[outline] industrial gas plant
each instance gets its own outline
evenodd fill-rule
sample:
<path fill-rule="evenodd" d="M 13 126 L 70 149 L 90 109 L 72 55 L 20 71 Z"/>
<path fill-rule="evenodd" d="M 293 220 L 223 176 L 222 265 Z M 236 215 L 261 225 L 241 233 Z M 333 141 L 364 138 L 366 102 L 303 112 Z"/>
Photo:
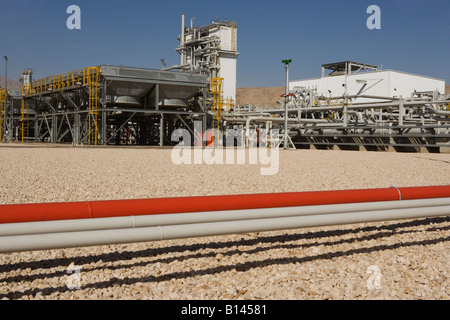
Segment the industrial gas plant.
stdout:
<path fill-rule="evenodd" d="M 399 299 L 449 299 L 448 264 L 450 256 L 450 98 L 444 80 L 385 68 L 356 58 L 347 57 L 318 63 L 316 79 L 292 79 L 292 68 L 310 63 L 300 59 L 303 52 L 278 58 L 280 84 L 272 88 L 256 88 L 255 92 L 275 92 L 272 105 L 256 104 L 250 88 L 237 88 L 238 59 L 242 59 L 244 49 L 238 45 L 238 26 L 235 21 L 219 20 L 200 26 L 182 14 L 180 31 L 177 14 L 172 52 L 176 60 L 168 64 L 163 58 L 157 69 L 121 65 L 121 61 L 98 65 L 80 64 L 82 68 L 38 79 L 37 65 L 18 69 L 19 84 L 0 83 L 0 148 L 0 299 L 31 299 L 150 300 L 181 300 L 181 304 L 168 309 L 175 316 L 209 314 L 184 310 L 198 300 L 204 310 L 217 310 L 216 314 L 265 315 L 266 300 Z M 171 9 L 167 2 L 156 8 L 153 2 L 143 14 L 146 23 L 162 10 Z M 124 16 L 120 5 L 104 17 L 114 24 Z M 218 309 L 203 300 L 225 299 Z M 259 302 L 238 304 L 232 300 L 254 300 Z M 336 17 L 335 6 L 326 9 Z M 244 90 L 251 99 L 243 103 Z M 267 311 L 281 316 L 272 306 Z M 144 7 L 135 3 L 130 10 Z M 97 18 L 98 10 L 89 16 Z"/>
<path fill-rule="evenodd" d="M 214 146 L 222 145 L 225 131 L 240 129 L 244 134 L 235 142 L 237 146 L 252 146 L 253 131 L 260 132 L 275 129 L 280 134 L 267 144 L 273 147 L 298 148 L 445 152 L 450 150 L 450 96 L 445 94 L 445 80 L 393 70 L 385 70 L 375 65 L 351 61 L 323 64 L 320 77 L 313 79 L 289 80 L 288 71 L 290 60 L 284 60 L 286 71 L 286 90 L 280 93 L 280 100 L 277 106 L 236 105 L 237 25 L 235 21 L 216 21 L 204 26 L 187 26 L 183 14 L 177 51 L 180 58 L 179 64 L 158 69 L 105 65 L 89 67 L 37 80 L 33 80 L 33 69 L 24 69 L 20 77 L 21 89 L 1 89 L 0 94 L 0 128 L 2 142 L 45 143 L 61 143 L 74 145 L 144 145 L 167 146 L 177 144 L 171 138 L 171 133 L 180 128 L 194 132 L 194 122 L 201 121 L 202 128 L 214 131 Z M 206 138 L 202 145 L 210 143 Z"/>

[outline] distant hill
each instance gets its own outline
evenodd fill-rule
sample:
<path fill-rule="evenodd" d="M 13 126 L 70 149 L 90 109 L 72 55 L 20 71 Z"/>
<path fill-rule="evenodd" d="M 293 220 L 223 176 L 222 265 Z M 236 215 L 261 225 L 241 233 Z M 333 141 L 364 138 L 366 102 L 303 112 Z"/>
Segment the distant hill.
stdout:
<path fill-rule="evenodd" d="M 249 104 L 257 106 L 264 106 L 273 107 L 277 106 L 277 102 L 281 100 L 280 94 L 284 93 L 285 87 L 243 87 L 237 88 L 236 95 L 236 105 L 247 105 Z M 445 90 L 445 94 L 450 94 L 450 85 L 446 85 Z"/>
<path fill-rule="evenodd" d="M 20 85 L 21 85 L 19 81 L 15 81 L 15 80 L 8 79 L 7 82 L 8 89 L 20 89 Z M 3 89 L 5 86 L 5 78 L 0 76 L 0 87 Z"/>
<path fill-rule="evenodd" d="M 285 89 L 284 87 L 242 87 L 236 89 L 236 105 L 247 105 L 249 104 L 257 106 L 262 106 L 273 107 L 277 106 L 277 102 L 281 100 L 280 95 L 284 93 Z"/>

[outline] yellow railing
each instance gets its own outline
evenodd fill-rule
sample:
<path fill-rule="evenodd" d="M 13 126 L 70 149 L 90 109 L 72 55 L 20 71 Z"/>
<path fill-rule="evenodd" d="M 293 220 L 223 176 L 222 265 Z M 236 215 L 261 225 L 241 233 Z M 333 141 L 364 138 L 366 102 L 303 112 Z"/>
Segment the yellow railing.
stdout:
<path fill-rule="evenodd" d="M 99 67 L 88 67 L 58 75 L 48 77 L 31 82 L 30 84 L 23 87 L 23 95 L 26 96 L 38 95 L 47 94 L 59 90 L 70 89 L 74 88 L 88 85 L 88 78 L 94 76 L 94 75 L 99 76 Z"/>
<path fill-rule="evenodd" d="M 223 105 L 229 110 L 234 109 L 235 103 L 234 104 L 234 99 L 231 97 L 224 99 Z"/>
<path fill-rule="evenodd" d="M 236 52 L 237 50 L 236 44 L 236 40 L 237 36 L 236 37 L 237 31 L 235 30 L 237 30 L 235 26 L 232 26 L 231 29 L 231 51 Z"/>

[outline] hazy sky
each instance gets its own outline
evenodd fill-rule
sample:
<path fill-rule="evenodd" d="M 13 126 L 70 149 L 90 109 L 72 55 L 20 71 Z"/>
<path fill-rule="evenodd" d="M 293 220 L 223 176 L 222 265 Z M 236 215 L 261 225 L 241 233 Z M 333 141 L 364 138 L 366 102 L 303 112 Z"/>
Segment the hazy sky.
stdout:
<path fill-rule="evenodd" d="M 175 50 L 181 27 L 181 13 L 186 13 L 186 26 L 194 16 L 194 25 L 205 25 L 214 20 L 236 20 L 238 28 L 238 52 L 237 87 L 284 86 L 284 70 L 281 59 L 291 58 L 290 79 L 301 79 L 321 76 L 321 64 L 349 60 L 381 66 L 385 69 L 392 69 L 444 79 L 450 85 L 450 0 L 393 0 L 389 1 L 343 0 L 324 1 L 276 0 L 267 1 L 241 0 L 206 1 L 188 0 L 149 0 L 145 1 L 131 0 L 88 1 L 82 0 L 0 0 L 0 75 L 4 75 L 5 69 L 3 56 L 8 55 L 8 77 L 17 80 L 23 67 L 33 69 L 35 79 L 90 66 L 109 64 L 158 69 L 162 67 L 160 59 L 164 58 L 168 65 L 178 64 L 180 58 Z M 67 6 L 77 4 L 81 10 L 81 30 L 68 30 L 66 22 L 70 15 L 66 13 Z M 369 30 L 365 24 L 370 15 L 365 11 L 373 3 L 381 8 L 381 30 Z"/>

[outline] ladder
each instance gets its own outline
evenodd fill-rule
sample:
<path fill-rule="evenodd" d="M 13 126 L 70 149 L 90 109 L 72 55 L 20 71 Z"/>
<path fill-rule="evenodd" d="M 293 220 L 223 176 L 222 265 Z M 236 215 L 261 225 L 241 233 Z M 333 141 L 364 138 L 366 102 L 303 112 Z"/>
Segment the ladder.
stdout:
<path fill-rule="evenodd" d="M 100 73 L 98 67 L 88 67 L 87 70 L 87 82 L 89 93 L 89 99 L 88 122 L 88 145 L 97 145 L 98 141 L 98 128 L 97 124 L 98 114 L 98 97 L 99 77 Z"/>
<path fill-rule="evenodd" d="M 215 139 L 214 144 L 216 147 L 219 140 L 220 124 L 221 119 L 222 103 L 222 88 L 223 78 L 211 78 L 211 92 L 213 95 L 213 103 L 211 109 L 213 116 L 213 120 L 212 127 L 215 132 Z"/>

